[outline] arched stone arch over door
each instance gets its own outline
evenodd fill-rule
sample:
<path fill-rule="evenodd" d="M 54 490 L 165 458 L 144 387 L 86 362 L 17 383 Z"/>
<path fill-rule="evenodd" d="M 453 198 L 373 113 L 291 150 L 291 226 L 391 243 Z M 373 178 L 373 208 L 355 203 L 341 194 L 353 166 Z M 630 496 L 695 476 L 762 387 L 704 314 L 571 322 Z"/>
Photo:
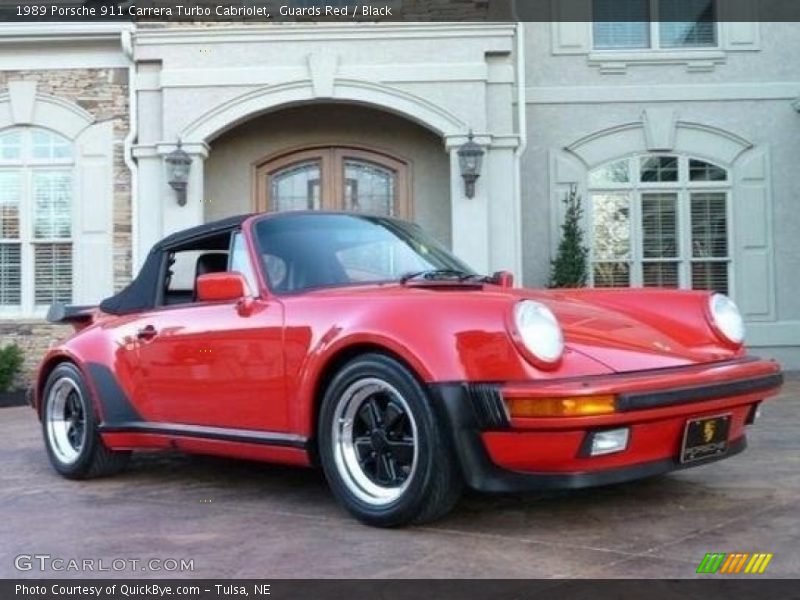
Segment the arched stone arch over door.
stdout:
<path fill-rule="evenodd" d="M 696 158 L 726 168 L 730 174 L 730 224 L 732 294 L 748 321 L 774 321 L 776 317 L 772 233 L 772 212 L 769 173 L 769 149 L 764 146 L 757 146 L 735 134 L 709 125 L 681 120 L 672 108 L 652 108 L 644 111 L 641 120 L 596 132 L 577 140 L 562 150 L 552 152 L 550 165 L 552 230 L 556 233 L 563 218 L 563 197 L 572 185 L 577 187 L 583 198 L 587 198 L 589 172 L 598 167 L 626 157 L 663 154 Z M 558 235 L 553 235 L 553 244 L 557 243 Z"/>

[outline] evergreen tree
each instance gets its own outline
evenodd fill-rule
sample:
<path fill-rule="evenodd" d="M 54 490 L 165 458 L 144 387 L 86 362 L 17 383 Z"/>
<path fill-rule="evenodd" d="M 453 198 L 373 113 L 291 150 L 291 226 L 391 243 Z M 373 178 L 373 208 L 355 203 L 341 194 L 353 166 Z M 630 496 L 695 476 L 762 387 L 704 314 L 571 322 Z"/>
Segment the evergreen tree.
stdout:
<path fill-rule="evenodd" d="M 585 287 L 587 280 L 588 248 L 583 245 L 583 232 L 580 225 L 583 213 L 580 196 L 577 191 L 576 186 L 572 186 L 563 201 L 566 207 L 565 217 L 561 229 L 561 236 L 556 257 L 551 262 L 551 273 L 548 288 L 562 288 Z"/>

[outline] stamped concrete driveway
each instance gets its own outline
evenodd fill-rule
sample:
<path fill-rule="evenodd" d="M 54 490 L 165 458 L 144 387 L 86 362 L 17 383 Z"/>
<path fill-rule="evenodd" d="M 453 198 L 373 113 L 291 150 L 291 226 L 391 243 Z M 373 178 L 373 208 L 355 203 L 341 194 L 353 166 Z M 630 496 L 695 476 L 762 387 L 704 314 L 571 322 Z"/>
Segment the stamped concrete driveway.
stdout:
<path fill-rule="evenodd" d="M 114 559 L 193 558 L 195 571 L 180 576 L 216 578 L 236 577 L 533 578 L 562 577 L 691 577 L 706 551 L 775 553 L 766 574 L 775 577 L 800 576 L 800 374 L 790 376 L 782 397 L 766 406 L 761 421 L 751 430 L 749 451 L 720 463 L 637 483 L 564 494 L 492 496 L 469 494 L 448 518 L 429 526 L 390 531 L 369 528 L 352 520 L 335 504 L 319 472 L 209 458 L 174 455 L 138 455 L 124 474 L 105 480 L 73 482 L 58 478 L 47 462 L 33 413 L 27 408 L 0 409 L 0 436 L 4 460 L 0 461 L 0 577 L 42 576 L 37 571 L 17 572 L 13 558 L 20 554 L 44 554 L 64 558 Z M 167 573 L 121 571 L 93 576 L 161 577 Z M 52 573 L 48 576 L 92 576 L 73 572 Z"/>

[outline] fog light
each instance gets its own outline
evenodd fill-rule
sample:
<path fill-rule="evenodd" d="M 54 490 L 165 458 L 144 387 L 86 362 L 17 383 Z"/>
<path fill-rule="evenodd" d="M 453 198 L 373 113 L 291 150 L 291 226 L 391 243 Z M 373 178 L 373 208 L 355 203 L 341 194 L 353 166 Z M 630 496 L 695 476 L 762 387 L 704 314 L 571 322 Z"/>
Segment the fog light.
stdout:
<path fill-rule="evenodd" d="M 600 431 L 592 433 L 590 452 L 590 456 L 604 455 L 623 451 L 627 447 L 629 436 L 629 428 L 621 428 L 612 430 Z"/>
<path fill-rule="evenodd" d="M 745 422 L 746 425 L 752 425 L 755 421 L 761 417 L 761 403 L 759 402 L 751 407 Z"/>

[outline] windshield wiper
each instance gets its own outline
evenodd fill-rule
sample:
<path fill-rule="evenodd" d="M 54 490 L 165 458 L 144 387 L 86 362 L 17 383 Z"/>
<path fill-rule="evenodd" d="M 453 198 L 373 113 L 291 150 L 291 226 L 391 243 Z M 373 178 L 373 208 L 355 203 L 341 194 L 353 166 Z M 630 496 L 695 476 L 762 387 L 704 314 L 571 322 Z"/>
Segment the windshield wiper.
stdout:
<path fill-rule="evenodd" d="M 455 280 L 460 282 L 469 281 L 473 281 L 490 282 L 491 278 L 456 269 L 441 268 L 443 269 L 431 269 L 407 273 L 400 278 L 400 283 L 404 284 L 411 280 L 417 279 L 432 280 Z"/>

